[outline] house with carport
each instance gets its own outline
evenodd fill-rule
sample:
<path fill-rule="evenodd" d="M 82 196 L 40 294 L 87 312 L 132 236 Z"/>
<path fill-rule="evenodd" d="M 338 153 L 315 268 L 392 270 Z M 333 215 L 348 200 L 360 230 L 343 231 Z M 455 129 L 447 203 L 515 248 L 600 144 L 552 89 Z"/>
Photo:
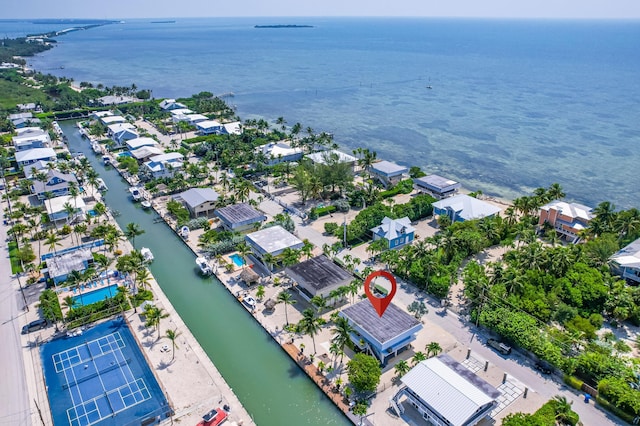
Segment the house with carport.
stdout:
<path fill-rule="evenodd" d="M 348 286 L 354 278 L 352 274 L 347 271 L 323 254 L 319 256 L 305 260 L 295 265 L 285 268 L 285 272 L 293 282 L 297 283 L 296 288 L 305 300 L 310 301 L 313 297 L 318 296 L 328 300 L 328 304 L 333 304 L 340 299 L 332 297 L 332 293 L 340 287 Z"/>

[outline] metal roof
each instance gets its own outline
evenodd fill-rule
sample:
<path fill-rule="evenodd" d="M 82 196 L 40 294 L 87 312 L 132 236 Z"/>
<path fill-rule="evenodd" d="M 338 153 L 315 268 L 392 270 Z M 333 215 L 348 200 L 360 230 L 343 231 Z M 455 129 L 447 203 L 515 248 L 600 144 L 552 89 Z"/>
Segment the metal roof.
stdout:
<path fill-rule="evenodd" d="M 371 165 L 371 169 L 375 172 L 379 172 L 387 176 L 400 174 L 408 172 L 408 168 L 386 160 L 382 160 Z"/>
<path fill-rule="evenodd" d="M 498 390 L 456 361 L 448 355 L 444 354 L 437 357 L 431 358 L 421 362 L 401 378 L 401 381 L 425 402 L 429 406 L 450 422 L 454 426 L 461 426 L 482 407 L 494 401 L 501 394 Z"/>
<path fill-rule="evenodd" d="M 192 188 L 179 194 L 178 197 L 188 204 L 192 209 L 206 202 L 213 201 L 214 202 L 218 200 L 219 196 L 217 192 L 210 188 Z"/>
<path fill-rule="evenodd" d="M 492 216 L 500 212 L 502 210 L 498 207 L 465 194 L 461 194 L 433 203 L 434 209 L 445 209 L 455 211 L 456 216 L 466 220 L 470 220 L 479 219 Z"/>
<path fill-rule="evenodd" d="M 414 183 L 419 186 L 423 186 L 429 189 L 434 190 L 438 192 L 443 192 L 461 187 L 461 184 L 459 182 L 434 174 L 414 179 Z"/>
<path fill-rule="evenodd" d="M 83 271 L 86 269 L 85 263 L 93 258 L 91 250 L 87 248 L 85 249 L 80 249 L 60 255 L 53 256 L 52 258 L 46 259 L 46 262 L 49 275 L 54 278 L 70 274 L 72 270 Z"/>
<path fill-rule="evenodd" d="M 617 252 L 611 256 L 610 260 L 618 264 L 623 267 L 636 268 L 640 267 L 640 239 L 637 239 Z"/>
<path fill-rule="evenodd" d="M 390 341 L 400 335 L 421 324 L 416 318 L 401 309 L 392 303 L 389 304 L 381 318 L 368 300 L 364 300 L 344 309 L 341 313 L 351 321 L 378 341 L 382 346 L 386 342 Z"/>
<path fill-rule="evenodd" d="M 300 285 L 311 292 L 315 295 L 318 291 L 332 287 L 336 288 L 340 286 L 349 284 L 353 278 L 351 274 L 336 264 L 324 255 L 306 260 L 290 267 L 286 268 L 285 272 Z"/>
<path fill-rule="evenodd" d="M 237 204 L 231 205 L 220 208 L 215 211 L 215 215 L 229 225 L 236 224 L 247 224 L 262 221 L 266 219 L 264 215 L 246 203 L 241 203 Z"/>
<path fill-rule="evenodd" d="M 350 155 L 337 150 L 329 150 L 327 151 L 322 151 L 310 154 L 305 157 L 309 158 L 314 163 L 322 164 L 326 164 L 328 159 L 336 155 L 339 163 L 352 163 L 356 161 L 356 158 Z"/>
<path fill-rule="evenodd" d="M 398 219 L 393 219 L 386 217 L 382 220 L 382 224 L 371 229 L 372 232 L 377 235 L 385 238 L 391 241 L 402 235 L 406 235 L 415 232 L 415 228 L 411 226 L 411 222 L 409 218 L 405 217 Z"/>
<path fill-rule="evenodd" d="M 250 243 L 266 253 L 277 255 L 287 248 L 298 249 L 302 247 L 304 243 L 302 241 L 279 225 L 278 225 L 248 234 L 246 238 Z"/>
<path fill-rule="evenodd" d="M 581 219 L 587 221 L 591 220 L 594 216 L 592 213 L 592 208 L 576 203 L 570 203 L 558 200 L 548 203 L 539 209 L 547 211 L 551 209 L 558 210 L 562 215 L 570 217 L 576 219 Z"/>
<path fill-rule="evenodd" d="M 56 156 L 54 149 L 50 148 L 34 148 L 29 150 L 21 151 L 17 151 L 15 154 L 15 158 L 18 163 L 23 162 L 45 159 L 55 158 Z"/>

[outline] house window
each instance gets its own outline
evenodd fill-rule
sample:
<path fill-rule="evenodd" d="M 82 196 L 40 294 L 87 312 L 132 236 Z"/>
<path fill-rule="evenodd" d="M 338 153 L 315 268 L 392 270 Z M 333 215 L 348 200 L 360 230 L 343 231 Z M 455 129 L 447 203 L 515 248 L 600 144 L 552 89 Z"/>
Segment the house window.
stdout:
<path fill-rule="evenodd" d="M 405 237 L 402 237 L 398 239 L 398 244 L 404 244 L 405 242 Z"/>

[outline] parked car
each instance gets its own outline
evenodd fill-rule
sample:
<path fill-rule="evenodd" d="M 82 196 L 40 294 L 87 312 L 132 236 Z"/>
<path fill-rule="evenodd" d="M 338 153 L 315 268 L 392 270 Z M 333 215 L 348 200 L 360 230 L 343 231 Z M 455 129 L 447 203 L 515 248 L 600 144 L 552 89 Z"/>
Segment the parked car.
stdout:
<path fill-rule="evenodd" d="M 45 319 L 37 319 L 23 326 L 22 330 L 22 334 L 27 334 L 31 332 L 39 330 L 45 328 L 48 324 L 47 320 Z"/>
<path fill-rule="evenodd" d="M 499 352 L 504 355 L 509 355 L 511 352 L 511 347 L 497 340 L 493 339 L 488 339 L 487 344 L 495 349 Z"/>

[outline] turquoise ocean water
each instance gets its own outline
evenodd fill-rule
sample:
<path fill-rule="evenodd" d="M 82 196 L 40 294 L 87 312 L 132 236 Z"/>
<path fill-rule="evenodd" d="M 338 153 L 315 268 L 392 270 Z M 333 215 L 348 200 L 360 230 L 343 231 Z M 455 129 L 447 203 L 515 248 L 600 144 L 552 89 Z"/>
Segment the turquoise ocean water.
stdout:
<path fill-rule="evenodd" d="M 243 119 L 263 117 L 271 121 L 283 115 L 291 125 L 297 121 L 316 130 L 333 132 L 337 143 L 347 151 L 360 146 L 376 150 L 378 157 L 421 168 L 460 180 L 466 188 L 508 198 L 522 195 L 534 188 L 560 182 L 570 199 L 592 205 L 608 199 L 620 207 L 640 207 L 640 174 L 636 171 L 640 158 L 640 21 L 563 21 L 342 18 L 179 19 L 173 24 L 153 24 L 148 20 L 136 20 L 69 34 L 59 38 L 59 46 L 28 61 L 37 69 L 86 81 L 151 88 L 155 97 L 179 97 L 207 90 L 217 94 L 235 93 L 229 100 Z M 255 24 L 311 24 L 315 28 L 285 29 L 254 29 Z M 21 31 L 3 22 L 5 32 Z"/>

